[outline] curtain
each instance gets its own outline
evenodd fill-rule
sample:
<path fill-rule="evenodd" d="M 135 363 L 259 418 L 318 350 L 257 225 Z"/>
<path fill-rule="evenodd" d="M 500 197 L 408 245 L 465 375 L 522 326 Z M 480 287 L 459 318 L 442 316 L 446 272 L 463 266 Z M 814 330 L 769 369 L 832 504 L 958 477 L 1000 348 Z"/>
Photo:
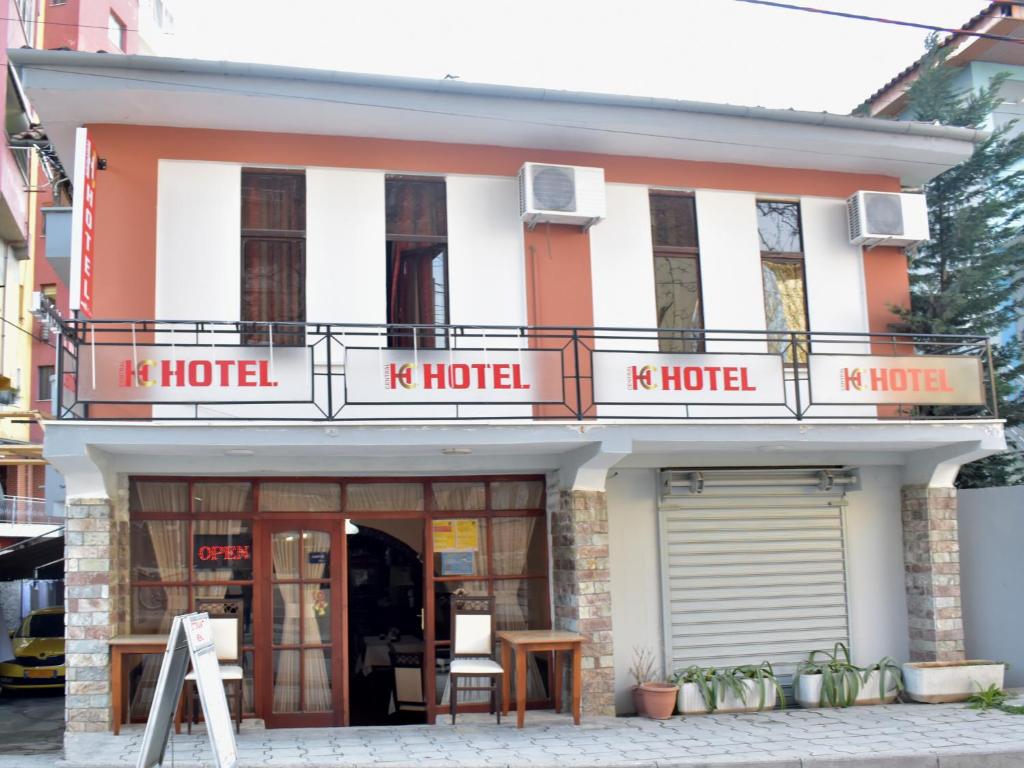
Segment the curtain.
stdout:
<path fill-rule="evenodd" d="M 245 512 L 251 510 L 252 486 L 249 482 L 219 482 L 217 483 L 195 483 L 193 487 L 196 513 L 214 513 Z"/>
<path fill-rule="evenodd" d="M 471 482 L 467 483 L 433 483 L 432 488 L 434 507 L 437 511 L 483 510 L 485 506 L 485 488 L 483 482 Z"/>
<path fill-rule="evenodd" d="M 387 260 L 387 323 L 399 325 L 429 324 L 444 325 L 447 321 L 446 244 L 389 241 Z M 442 348 L 446 342 L 443 330 L 420 329 L 416 332 L 418 348 Z M 391 348 L 413 348 L 413 338 L 410 329 L 397 329 L 388 336 Z"/>
<path fill-rule="evenodd" d="M 346 512 L 375 511 L 421 511 L 424 507 L 423 485 L 419 483 L 349 483 L 346 487 Z"/>
<path fill-rule="evenodd" d="M 504 481 L 491 483 L 491 502 L 492 508 L 498 510 L 521 509 L 527 510 L 542 509 L 544 501 L 544 484 L 540 481 Z"/>
<path fill-rule="evenodd" d="M 282 512 L 295 511 L 302 512 L 341 511 L 341 498 L 340 485 L 333 483 L 264 483 L 260 486 L 259 511 L 273 511 Z"/>
<path fill-rule="evenodd" d="M 166 482 L 140 481 L 133 484 L 135 498 L 133 500 L 132 511 L 147 512 L 174 513 L 189 514 L 188 484 L 183 482 Z"/>
<path fill-rule="evenodd" d="M 304 711 L 315 712 L 328 711 L 332 708 L 330 678 L 328 666 L 329 660 L 323 648 L 304 650 L 304 680 L 306 701 Z M 323 584 L 302 584 L 304 635 L 303 643 L 312 645 L 330 642 L 329 608 L 325 616 L 328 635 L 325 639 L 321 632 L 321 617 L 316 614 L 317 593 L 322 591 Z M 330 535 L 325 532 L 309 531 L 303 533 L 303 547 L 306 552 L 330 552 Z M 306 556 L 303 560 L 304 578 L 318 579 L 323 577 L 327 567 L 327 562 L 311 563 Z M 330 605 L 329 588 L 325 604 Z"/>
<path fill-rule="evenodd" d="M 298 651 L 275 651 L 273 702 L 272 712 L 300 712 L 301 699 L 299 663 L 300 655 Z M 297 645 L 300 641 L 300 607 L 298 586 L 293 584 L 278 584 L 273 587 L 275 602 L 280 601 L 280 612 L 275 604 L 273 621 L 278 624 L 279 630 L 275 642 L 282 645 Z M 271 545 L 273 579 L 299 579 L 299 531 L 273 533 Z"/>

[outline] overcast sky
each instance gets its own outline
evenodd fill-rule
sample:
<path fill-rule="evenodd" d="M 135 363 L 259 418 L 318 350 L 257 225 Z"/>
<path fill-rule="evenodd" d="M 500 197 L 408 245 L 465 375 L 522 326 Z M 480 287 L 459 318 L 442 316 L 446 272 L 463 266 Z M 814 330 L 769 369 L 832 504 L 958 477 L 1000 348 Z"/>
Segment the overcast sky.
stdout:
<path fill-rule="evenodd" d="M 751 5 L 730 0 L 451 0 L 378 2 L 359 0 L 174 0 L 175 32 L 165 37 L 162 53 L 177 56 L 257 62 L 434 78 L 452 74 L 469 81 L 654 96 L 846 113 L 921 54 L 926 31 Z M 797 0 L 801 4 L 958 28 L 988 4 L 979 0 Z"/>

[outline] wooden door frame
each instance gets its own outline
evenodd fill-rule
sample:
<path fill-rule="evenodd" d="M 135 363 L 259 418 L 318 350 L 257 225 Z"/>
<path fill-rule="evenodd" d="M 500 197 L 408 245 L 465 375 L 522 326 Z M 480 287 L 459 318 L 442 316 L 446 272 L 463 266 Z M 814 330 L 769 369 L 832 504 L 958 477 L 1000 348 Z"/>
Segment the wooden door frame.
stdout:
<path fill-rule="evenodd" d="M 348 659 L 348 607 L 347 548 L 344 532 L 345 518 L 336 514 L 314 516 L 307 514 L 300 518 L 256 520 L 258 562 L 254 582 L 258 588 L 254 601 L 258 610 L 253 636 L 256 660 L 255 693 L 259 713 L 270 728 L 347 726 L 349 722 Z M 332 593 L 336 593 L 330 602 L 331 618 L 331 642 L 323 644 L 330 649 L 330 661 L 332 711 L 328 713 L 273 713 L 273 696 L 272 615 L 273 591 L 271 534 L 277 531 L 296 530 L 327 531 L 331 537 L 330 583 Z M 305 666 L 300 644 L 300 689 Z M 299 611 L 300 640 L 304 617 Z M 300 549 L 300 577 L 295 583 L 301 583 L 302 550 Z"/>

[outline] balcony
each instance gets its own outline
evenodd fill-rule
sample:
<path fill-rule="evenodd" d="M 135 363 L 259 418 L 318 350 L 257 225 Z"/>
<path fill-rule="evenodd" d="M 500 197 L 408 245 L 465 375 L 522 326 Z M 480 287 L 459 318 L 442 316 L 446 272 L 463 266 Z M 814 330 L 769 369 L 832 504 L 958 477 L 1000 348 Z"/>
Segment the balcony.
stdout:
<path fill-rule="evenodd" d="M 27 525 L 49 525 L 60 526 L 64 524 L 64 514 L 63 505 L 59 503 L 50 503 L 44 498 L 9 496 L 0 496 L 0 524 Z"/>
<path fill-rule="evenodd" d="M 598 421 L 979 419 L 996 417 L 989 340 L 978 336 L 604 328 L 175 321 L 62 320 L 57 414 L 60 419 L 144 420 L 392 422 L 526 420 Z"/>

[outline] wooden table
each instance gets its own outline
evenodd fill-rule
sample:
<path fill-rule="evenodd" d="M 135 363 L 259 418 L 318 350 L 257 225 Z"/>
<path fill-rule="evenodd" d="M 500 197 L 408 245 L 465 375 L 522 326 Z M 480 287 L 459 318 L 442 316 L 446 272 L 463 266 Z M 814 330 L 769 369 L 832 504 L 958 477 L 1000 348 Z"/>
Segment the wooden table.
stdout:
<path fill-rule="evenodd" d="M 563 652 L 572 652 L 572 712 L 575 725 L 580 725 L 582 652 L 583 636 L 572 632 L 556 630 L 521 630 L 517 631 L 499 631 L 496 636 L 501 643 L 502 668 L 507 672 L 502 677 L 503 713 L 508 715 L 511 695 L 510 671 L 513 649 L 515 657 L 517 728 L 524 728 L 527 693 L 526 670 L 527 654 L 537 652 L 554 652 L 554 703 L 556 711 L 561 711 L 562 695 L 561 691 Z"/>
<path fill-rule="evenodd" d="M 113 721 L 112 728 L 114 735 L 118 735 L 122 723 L 128 710 L 128 692 L 125 685 L 124 668 L 124 657 L 133 654 L 161 654 L 166 650 L 169 636 L 165 634 L 131 634 L 115 637 L 109 641 L 111 653 L 111 685 L 110 692 L 113 711 Z"/>

